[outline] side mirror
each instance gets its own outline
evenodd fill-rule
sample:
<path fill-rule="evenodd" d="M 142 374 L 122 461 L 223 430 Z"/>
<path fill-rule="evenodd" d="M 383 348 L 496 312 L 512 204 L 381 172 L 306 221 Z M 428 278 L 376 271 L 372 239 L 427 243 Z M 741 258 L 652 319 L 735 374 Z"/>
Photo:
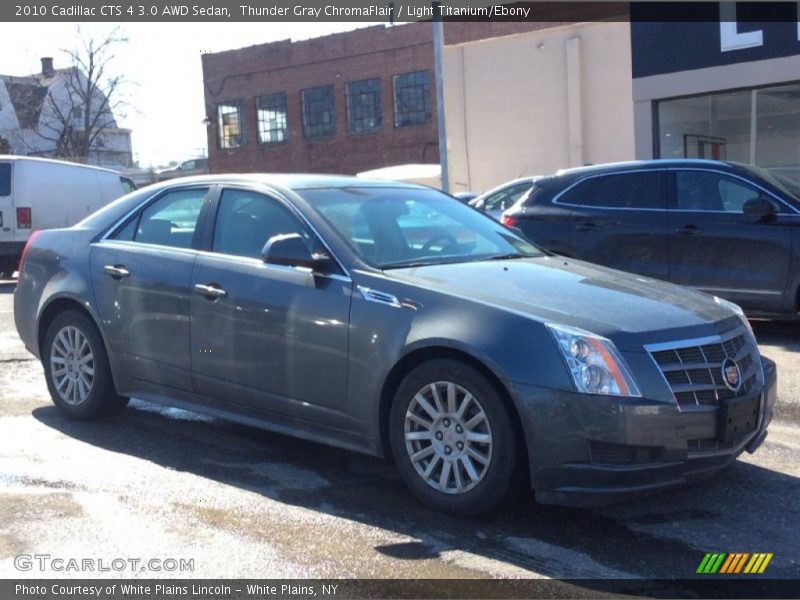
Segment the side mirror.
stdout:
<path fill-rule="evenodd" d="M 777 209 L 774 203 L 768 199 L 763 197 L 757 197 L 746 201 L 743 206 L 743 214 L 764 218 L 768 218 L 772 217 L 777 213 Z"/>
<path fill-rule="evenodd" d="M 269 239 L 262 250 L 262 259 L 265 263 L 279 265 L 309 268 L 317 272 L 324 272 L 332 259 L 325 253 L 312 253 L 308 248 L 302 237 L 296 233 L 275 235 Z"/>

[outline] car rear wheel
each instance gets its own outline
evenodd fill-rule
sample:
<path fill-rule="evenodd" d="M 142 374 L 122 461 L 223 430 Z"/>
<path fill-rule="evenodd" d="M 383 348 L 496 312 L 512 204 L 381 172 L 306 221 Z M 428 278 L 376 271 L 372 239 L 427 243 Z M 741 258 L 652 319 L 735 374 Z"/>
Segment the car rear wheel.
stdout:
<path fill-rule="evenodd" d="M 495 388 L 475 369 L 454 360 L 434 360 L 417 367 L 406 376 L 397 390 L 390 417 L 390 440 L 394 458 L 402 477 L 413 493 L 425 503 L 450 513 L 472 515 L 491 511 L 505 498 L 511 485 L 515 464 L 514 433 L 506 407 Z"/>
<path fill-rule="evenodd" d="M 49 392 L 56 406 L 68 417 L 85 420 L 114 414 L 120 411 L 127 405 L 128 399 L 118 395 L 114 387 L 107 356 L 103 342 L 95 326 L 85 315 L 70 309 L 58 315 L 49 326 L 42 347 L 42 360 Z"/>

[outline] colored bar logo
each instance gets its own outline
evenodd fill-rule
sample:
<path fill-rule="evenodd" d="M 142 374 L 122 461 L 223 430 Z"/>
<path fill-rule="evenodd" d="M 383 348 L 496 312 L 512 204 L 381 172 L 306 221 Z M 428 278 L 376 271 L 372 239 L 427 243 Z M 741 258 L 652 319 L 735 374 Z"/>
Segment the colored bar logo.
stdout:
<path fill-rule="evenodd" d="M 696 571 L 699 574 L 759 574 L 764 573 L 767 566 L 773 557 L 773 553 L 706 553 Z"/>

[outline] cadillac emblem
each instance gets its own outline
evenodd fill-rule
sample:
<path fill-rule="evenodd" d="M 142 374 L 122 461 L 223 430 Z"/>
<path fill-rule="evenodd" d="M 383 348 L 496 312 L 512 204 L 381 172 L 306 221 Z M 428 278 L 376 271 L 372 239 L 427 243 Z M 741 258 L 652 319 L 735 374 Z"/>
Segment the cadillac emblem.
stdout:
<path fill-rule="evenodd" d="M 728 389 L 735 393 L 740 390 L 742 383 L 742 373 L 737 363 L 733 360 L 729 358 L 726 358 L 721 365 L 722 377 L 724 383 Z"/>

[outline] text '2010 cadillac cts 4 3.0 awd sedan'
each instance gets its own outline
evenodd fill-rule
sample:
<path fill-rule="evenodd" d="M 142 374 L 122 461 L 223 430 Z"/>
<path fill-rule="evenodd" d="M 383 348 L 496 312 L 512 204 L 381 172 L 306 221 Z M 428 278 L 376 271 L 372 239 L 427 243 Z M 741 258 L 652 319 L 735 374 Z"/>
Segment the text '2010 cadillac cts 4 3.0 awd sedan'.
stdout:
<path fill-rule="evenodd" d="M 391 455 L 408 487 L 425 502 L 450 512 L 466 514 L 490 510 L 506 495 L 517 469 L 527 469 L 538 499 L 549 504 L 591 504 L 674 486 L 716 471 L 746 449 L 752 452 L 764 441 L 776 396 L 776 366 L 760 355 L 751 330 L 738 307 L 713 296 L 544 253 L 504 226 L 438 191 L 420 186 L 349 178 L 298 176 L 210 176 L 176 181 L 134 192 L 68 229 L 44 231 L 33 236 L 24 253 L 15 300 L 15 322 L 26 347 L 41 359 L 54 403 L 70 418 L 90 418 L 119 411 L 131 397 L 182 407 L 374 455 Z"/>

